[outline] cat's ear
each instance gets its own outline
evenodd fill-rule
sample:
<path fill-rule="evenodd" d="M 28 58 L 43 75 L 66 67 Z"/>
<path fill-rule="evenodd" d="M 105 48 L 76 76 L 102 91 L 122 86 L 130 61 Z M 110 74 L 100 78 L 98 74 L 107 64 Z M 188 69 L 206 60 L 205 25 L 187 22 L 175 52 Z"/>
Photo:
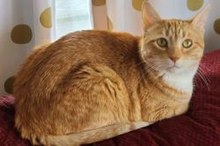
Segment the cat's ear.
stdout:
<path fill-rule="evenodd" d="M 204 30 L 205 25 L 207 20 L 209 11 L 210 9 L 210 5 L 209 4 L 207 5 L 195 16 L 194 17 L 191 21 L 192 24 L 197 27 L 203 30 Z"/>
<path fill-rule="evenodd" d="M 145 0 L 142 5 L 142 16 L 144 28 L 144 30 L 146 30 L 155 23 L 161 20 L 160 16 L 159 15 L 149 2 L 146 0 Z"/>

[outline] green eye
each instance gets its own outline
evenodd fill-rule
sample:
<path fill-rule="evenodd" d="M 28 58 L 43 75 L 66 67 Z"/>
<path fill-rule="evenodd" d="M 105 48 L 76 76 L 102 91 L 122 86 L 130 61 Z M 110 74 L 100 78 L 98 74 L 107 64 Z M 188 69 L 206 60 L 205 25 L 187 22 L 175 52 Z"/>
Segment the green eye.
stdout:
<path fill-rule="evenodd" d="M 190 48 L 193 44 L 192 40 L 188 39 L 187 39 L 183 41 L 182 46 L 185 48 Z"/>
<path fill-rule="evenodd" d="M 164 38 L 160 38 L 156 40 L 157 45 L 163 48 L 168 47 L 168 43 L 166 39 Z"/>

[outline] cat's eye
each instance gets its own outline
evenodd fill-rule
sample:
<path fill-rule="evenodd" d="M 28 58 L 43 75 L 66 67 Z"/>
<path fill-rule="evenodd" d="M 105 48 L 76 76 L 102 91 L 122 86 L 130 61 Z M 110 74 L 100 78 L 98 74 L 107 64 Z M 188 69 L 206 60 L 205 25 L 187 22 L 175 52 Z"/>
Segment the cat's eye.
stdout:
<path fill-rule="evenodd" d="M 164 38 L 160 38 L 156 40 L 157 45 L 163 48 L 168 47 L 168 43 L 166 39 Z"/>
<path fill-rule="evenodd" d="M 190 48 L 193 44 L 192 40 L 188 39 L 187 39 L 183 41 L 182 46 L 185 48 Z"/>

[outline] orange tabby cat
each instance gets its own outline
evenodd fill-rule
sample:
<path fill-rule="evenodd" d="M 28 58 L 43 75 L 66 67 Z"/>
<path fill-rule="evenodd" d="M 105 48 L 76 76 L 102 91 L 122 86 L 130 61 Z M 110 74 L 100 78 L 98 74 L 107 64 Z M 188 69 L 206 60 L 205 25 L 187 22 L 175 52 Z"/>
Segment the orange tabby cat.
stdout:
<path fill-rule="evenodd" d="M 102 31 L 84 31 L 72 33 L 47 46 L 44 46 L 38 49 L 31 55 L 18 73 L 16 79 L 14 86 L 14 95 L 16 98 L 16 106 L 15 125 L 20 132 L 22 137 L 30 140 L 33 144 L 54 145 L 61 145 L 65 146 L 86 144 L 98 141 L 119 135 L 148 125 L 156 121 L 172 117 L 183 113 L 187 110 L 193 89 L 193 78 L 198 66 L 203 53 L 204 43 L 203 39 L 204 33 L 204 25 L 207 14 L 206 8 L 191 20 L 162 20 L 149 3 L 145 2 L 142 10 L 144 26 L 144 34 L 142 38 L 136 37 L 126 33 L 114 33 Z"/>

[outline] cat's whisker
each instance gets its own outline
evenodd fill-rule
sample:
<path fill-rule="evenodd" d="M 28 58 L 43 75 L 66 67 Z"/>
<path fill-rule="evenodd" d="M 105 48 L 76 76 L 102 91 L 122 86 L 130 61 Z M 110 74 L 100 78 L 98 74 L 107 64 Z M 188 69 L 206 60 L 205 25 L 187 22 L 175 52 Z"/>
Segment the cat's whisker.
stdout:
<path fill-rule="evenodd" d="M 210 72 L 211 70 L 210 69 L 206 64 L 202 63 L 199 65 L 199 68 L 203 69 L 202 70 L 202 71 L 206 70 Z"/>
<path fill-rule="evenodd" d="M 209 82 L 210 82 L 208 78 L 205 77 L 207 76 L 205 76 L 203 71 L 201 67 L 199 67 L 197 71 L 197 73 L 198 77 L 202 80 L 200 81 L 203 81 L 208 90 L 210 90 L 210 87 Z"/>
<path fill-rule="evenodd" d="M 146 60 L 145 65 L 146 63 L 145 68 L 150 70 L 157 71 L 157 69 L 153 64 L 151 61 L 147 61 Z"/>
<path fill-rule="evenodd" d="M 154 74 L 156 70 L 157 73 L 159 69 L 158 68 L 159 66 L 149 61 L 150 62 L 147 61 L 145 62 L 141 62 L 135 66 L 144 65 L 143 67 L 145 67 L 146 71 L 146 73 L 150 74 Z M 137 82 L 139 83 L 143 80 L 145 79 L 146 74 L 144 73 L 142 73 L 138 79 L 137 77 Z M 162 75 L 158 74 L 160 75 L 156 76 L 156 78 L 158 78 Z"/>

